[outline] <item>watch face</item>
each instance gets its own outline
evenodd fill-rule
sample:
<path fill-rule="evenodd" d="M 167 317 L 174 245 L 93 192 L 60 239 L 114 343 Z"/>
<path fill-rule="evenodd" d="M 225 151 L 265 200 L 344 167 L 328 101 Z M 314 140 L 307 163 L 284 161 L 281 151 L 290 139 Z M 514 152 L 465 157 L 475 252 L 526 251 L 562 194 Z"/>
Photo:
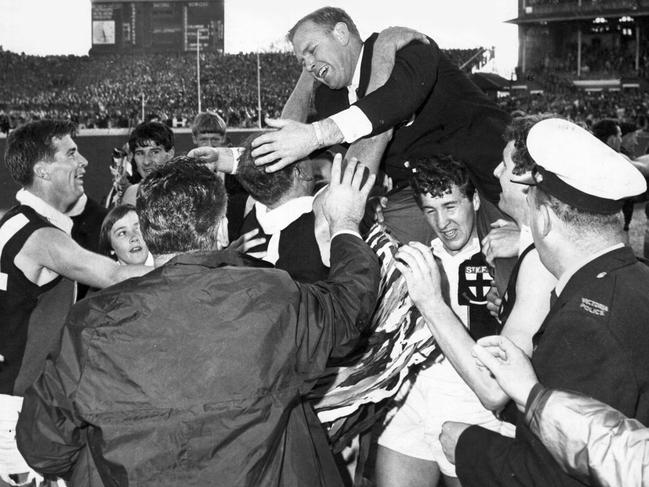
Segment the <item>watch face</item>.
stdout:
<path fill-rule="evenodd" d="M 93 44 L 115 44 L 115 20 L 103 20 L 101 21 L 93 21 L 92 36 L 93 40 Z"/>

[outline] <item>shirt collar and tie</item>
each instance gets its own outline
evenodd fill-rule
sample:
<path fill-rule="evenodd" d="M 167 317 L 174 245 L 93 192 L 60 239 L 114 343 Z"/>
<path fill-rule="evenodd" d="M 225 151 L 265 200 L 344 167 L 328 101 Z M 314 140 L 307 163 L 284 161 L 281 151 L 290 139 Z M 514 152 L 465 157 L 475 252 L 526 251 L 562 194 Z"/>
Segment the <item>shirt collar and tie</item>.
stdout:
<path fill-rule="evenodd" d="M 350 85 L 347 86 L 348 94 L 348 99 L 351 106 L 358 101 L 358 89 L 360 85 L 361 70 L 361 66 L 364 52 L 364 45 L 363 45 L 360 52 Z"/>

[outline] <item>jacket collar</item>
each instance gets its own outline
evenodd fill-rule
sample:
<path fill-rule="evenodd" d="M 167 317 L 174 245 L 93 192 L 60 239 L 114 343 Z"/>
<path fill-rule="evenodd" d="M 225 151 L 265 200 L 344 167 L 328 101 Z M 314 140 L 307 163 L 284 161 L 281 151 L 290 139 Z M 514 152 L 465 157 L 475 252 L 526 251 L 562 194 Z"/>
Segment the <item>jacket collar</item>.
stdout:
<path fill-rule="evenodd" d="M 614 271 L 635 264 L 638 260 L 629 246 L 624 246 L 610 251 L 594 259 L 575 272 L 568 281 L 544 320 L 541 326 L 533 338 L 533 342 L 536 347 L 547 326 L 557 312 L 562 309 L 565 304 L 586 285 L 596 279 L 602 278 L 607 274 Z"/>
<path fill-rule="evenodd" d="M 624 242 L 619 242 L 618 244 L 605 248 L 593 254 L 587 256 L 586 258 L 582 259 L 573 266 L 565 271 L 560 277 L 555 288 L 556 294 L 560 295 L 567 284 L 575 273 L 586 266 L 590 262 L 595 260 L 599 257 L 617 249 L 624 247 Z"/>
<path fill-rule="evenodd" d="M 618 269 L 637 263 L 637 259 L 630 247 L 626 246 L 622 246 L 609 251 L 595 258 L 576 271 L 568 281 L 562 291 L 556 304 L 558 307 L 566 302 L 586 284 L 607 274 Z"/>
<path fill-rule="evenodd" d="M 280 232 L 304 214 L 313 211 L 313 196 L 303 196 L 290 200 L 276 208 L 270 209 L 266 206 L 258 202 L 255 203 L 256 218 L 266 236 Z"/>
<path fill-rule="evenodd" d="M 190 252 L 178 255 L 170 260 L 165 266 L 178 265 L 197 265 L 211 268 L 215 268 L 227 266 L 256 267 L 269 268 L 275 267 L 266 262 L 246 255 L 232 250 L 222 250 L 220 251 L 202 251 Z"/>
<path fill-rule="evenodd" d="M 359 86 L 358 85 L 357 94 L 359 99 L 365 96 L 369 83 L 371 71 L 371 65 L 373 53 L 373 46 L 375 41 L 378 36 L 378 33 L 373 33 L 364 43 L 361 62 L 361 66 Z"/>

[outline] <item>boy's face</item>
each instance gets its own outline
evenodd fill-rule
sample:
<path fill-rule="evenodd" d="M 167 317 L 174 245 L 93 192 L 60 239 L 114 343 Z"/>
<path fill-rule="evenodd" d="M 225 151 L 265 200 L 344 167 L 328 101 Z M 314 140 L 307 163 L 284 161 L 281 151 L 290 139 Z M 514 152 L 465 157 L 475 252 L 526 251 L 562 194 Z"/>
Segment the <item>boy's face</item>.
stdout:
<path fill-rule="evenodd" d="M 153 141 L 149 141 L 144 145 L 135 147 L 133 154 L 133 158 L 135 162 L 137 170 L 141 177 L 144 178 L 151 172 L 157 168 L 163 166 L 173 158 L 174 154 L 174 149 L 173 147 L 168 151 L 161 145 Z"/>
<path fill-rule="evenodd" d="M 224 134 L 218 133 L 202 133 L 192 137 L 194 144 L 198 147 L 223 147 L 226 142 L 226 138 Z"/>

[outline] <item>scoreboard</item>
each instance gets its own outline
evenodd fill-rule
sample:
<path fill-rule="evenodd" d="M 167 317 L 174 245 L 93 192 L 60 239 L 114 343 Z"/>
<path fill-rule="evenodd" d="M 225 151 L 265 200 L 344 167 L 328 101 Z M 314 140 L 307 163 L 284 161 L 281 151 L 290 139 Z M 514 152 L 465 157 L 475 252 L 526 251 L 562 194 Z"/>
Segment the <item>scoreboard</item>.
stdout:
<path fill-rule="evenodd" d="M 142 0 L 118 1 L 92 0 L 92 45 L 90 54 L 136 52 L 173 52 L 192 51 L 196 49 L 196 43 L 199 42 L 201 50 L 216 52 L 223 52 L 224 44 L 224 0 L 207 0 L 203 1 L 173 0 L 162 1 Z"/>

